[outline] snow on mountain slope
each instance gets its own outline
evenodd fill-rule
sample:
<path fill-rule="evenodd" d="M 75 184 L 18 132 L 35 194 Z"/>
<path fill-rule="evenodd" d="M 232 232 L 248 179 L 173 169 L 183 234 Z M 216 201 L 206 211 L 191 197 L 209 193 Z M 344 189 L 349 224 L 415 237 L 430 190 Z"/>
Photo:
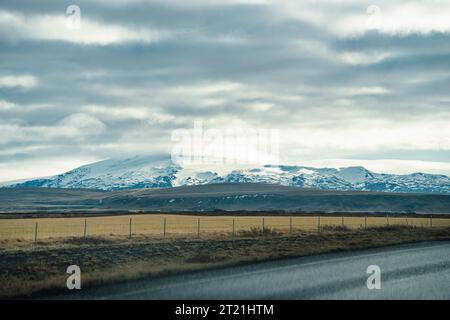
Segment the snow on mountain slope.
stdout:
<path fill-rule="evenodd" d="M 52 178 L 31 180 L 13 185 L 16 187 L 39 187 L 62 188 L 86 188 L 106 190 L 114 190 L 132 188 L 142 188 L 171 187 L 176 173 L 180 168 L 174 164 L 169 160 L 161 158 L 136 156 L 137 157 L 122 159 L 111 159 L 83 166 Z"/>
<path fill-rule="evenodd" d="M 136 156 L 131 158 L 117 159 L 111 159 L 83 166 L 63 174 L 48 178 L 28 180 L 23 182 L 6 184 L 2 186 L 19 188 L 26 187 L 79 188 L 110 190 L 147 188 L 164 188 L 187 185 L 201 185 L 215 183 L 262 183 L 331 190 L 356 190 L 390 192 L 413 192 L 450 193 L 450 178 L 444 175 L 438 175 L 419 173 L 404 175 L 381 174 L 372 172 L 362 167 L 332 168 L 318 168 L 298 166 L 279 166 L 269 165 L 257 167 L 247 166 L 238 167 L 231 165 L 202 165 L 182 167 L 172 162 L 169 157 Z"/>

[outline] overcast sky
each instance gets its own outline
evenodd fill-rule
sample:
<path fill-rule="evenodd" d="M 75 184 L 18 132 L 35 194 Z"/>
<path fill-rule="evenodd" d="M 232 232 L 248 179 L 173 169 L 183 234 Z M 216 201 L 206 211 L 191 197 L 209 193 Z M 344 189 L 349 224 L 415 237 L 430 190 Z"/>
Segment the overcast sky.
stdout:
<path fill-rule="evenodd" d="M 450 174 L 450 1 L 349 1 L 313 0 L 298 1 L 272 0 L 168 0 L 154 1 L 132 0 L 41 1 L 1 0 L 0 9 L 0 181 L 60 173 L 82 164 L 121 155 L 170 153 L 173 146 L 171 136 L 176 129 L 192 128 L 199 119 L 209 128 L 225 129 L 232 122 L 248 127 L 278 129 L 280 136 L 280 162 L 300 165 L 333 166 L 362 165 L 374 171 L 405 173 L 417 171 Z M 66 15 L 66 8 L 75 3 L 81 10 L 80 29 Z"/>

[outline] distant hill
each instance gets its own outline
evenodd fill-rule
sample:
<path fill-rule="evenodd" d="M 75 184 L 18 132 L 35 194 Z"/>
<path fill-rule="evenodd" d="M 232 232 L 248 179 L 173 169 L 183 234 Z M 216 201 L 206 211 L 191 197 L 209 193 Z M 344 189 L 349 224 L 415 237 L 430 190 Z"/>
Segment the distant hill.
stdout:
<path fill-rule="evenodd" d="M 261 183 L 295 187 L 328 190 L 355 191 L 404 192 L 412 192 L 450 194 L 450 178 L 444 175 L 417 173 L 402 175 L 375 173 L 362 167 L 332 168 L 319 168 L 299 166 L 271 165 L 260 166 L 204 165 L 184 167 L 172 162 L 169 157 L 138 156 L 130 158 L 106 160 L 77 168 L 66 173 L 51 177 L 27 180 L 18 182 L 4 183 L 2 187 L 19 188 L 36 187 L 59 188 L 82 188 L 104 190 L 114 190 L 152 188 L 169 188 L 178 186 L 203 185 L 226 183 Z"/>
<path fill-rule="evenodd" d="M 334 212 L 436 213 L 450 213 L 450 195 L 440 194 L 414 193 L 390 193 L 355 191 L 342 191 L 322 190 L 266 184 L 242 183 L 222 183 L 194 186 L 185 186 L 170 188 L 125 190 L 107 192 L 94 190 L 43 188 L 6 188 L 0 189 L 0 211 L 4 212 L 27 211 L 83 211 L 120 210 L 127 211 L 131 210 L 152 211 L 191 211 L 196 212 L 220 210 L 233 211 L 247 210 L 252 211 L 298 211 L 311 212 L 315 211 Z"/>

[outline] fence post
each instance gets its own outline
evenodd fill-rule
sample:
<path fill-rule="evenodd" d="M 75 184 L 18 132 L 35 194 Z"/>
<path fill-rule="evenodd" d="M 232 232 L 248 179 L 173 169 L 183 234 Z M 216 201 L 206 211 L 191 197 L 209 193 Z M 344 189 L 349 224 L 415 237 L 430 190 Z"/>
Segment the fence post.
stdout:
<path fill-rule="evenodd" d="M 235 236 L 235 219 L 233 219 L 232 223 L 233 221 L 232 226 L 232 235 Z"/>
<path fill-rule="evenodd" d="M 290 232 L 291 234 L 293 230 L 292 221 L 292 216 L 290 216 Z"/>
<path fill-rule="evenodd" d="M 197 228 L 198 226 L 197 230 L 198 228 L 197 232 L 197 236 L 200 237 L 200 218 L 198 218 L 198 224 Z"/>
<path fill-rule="evenodd" d="M 132 218 L 130 218 L 129 221 L 129 237 L 131 240 L 132 234 Z"/>
<path fill-rule="evenodd" d="M 35 228 L 35 242 L 37 242 L 38 236 L 38 224 L 36 221 Z"/>
<path fill-rule="evenodd" d="M 432 216 L 431 215 L 429 220 L 430 222 L 430 228 L 434 227 L 433 226 L 432 220 Z"/>
<path fill-rule="evenodd" d="M 341 221 L 342 219 L 341 223 L 343 227 L 344 225 L 344 217 L 343 215 Z"/>
<path fill-rule="evenodd" d="M 262 221 L 262 230 L 264 233 L 265 227 L 265 219 L 263 216 Z"/>
<path fill-rule="evenodd" d="M 320 234 L 320 216 L 318 216 L 317 223 L 317 229 Z"/>
<path fill-rule="evenodd" d="M 86 239 L 87 235 L 87 219 L 85 219 L 84 230 L 84 239 Z"/>
<path fill-rule="evenodd" d="M 389 225 L 389 218 L 390 217 L 386 216 L 387 224 L 388 227 Z"/>
<path fill-rule="evenodd" d="M 165 239 L 166 235 L 166 217 L 164 217 L 163 222 L 163 236 Z"/>
<path fill-rule="evenodd" d="M 408 216 L 407 218 L 406 216 L 406 225 L 409 226 Z"/>
<path fill-rule="evenodd" d="M 367 227 L 367 216 L 365 216 L 365 230 Z"/>

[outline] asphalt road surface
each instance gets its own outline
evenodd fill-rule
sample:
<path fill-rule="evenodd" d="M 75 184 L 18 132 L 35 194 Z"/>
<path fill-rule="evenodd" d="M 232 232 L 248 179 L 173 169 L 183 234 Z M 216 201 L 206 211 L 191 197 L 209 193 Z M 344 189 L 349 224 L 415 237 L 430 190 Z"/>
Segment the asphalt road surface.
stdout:
<path fill-rule="evenodd" d="M 423 243 L 357 251 L 288 259 L 235 267 L 188 273 L 154 279 L 147 279 L 109 286 L 91 290 L 71 291 L 61 298 L 92 299 L 450 299 L 450 242 L 429 242 Z M 371 265 L 380 266 L 381 276 L 381 289 L 368 290 L 366 282 L 369 276 L 366 269 Z"/>

